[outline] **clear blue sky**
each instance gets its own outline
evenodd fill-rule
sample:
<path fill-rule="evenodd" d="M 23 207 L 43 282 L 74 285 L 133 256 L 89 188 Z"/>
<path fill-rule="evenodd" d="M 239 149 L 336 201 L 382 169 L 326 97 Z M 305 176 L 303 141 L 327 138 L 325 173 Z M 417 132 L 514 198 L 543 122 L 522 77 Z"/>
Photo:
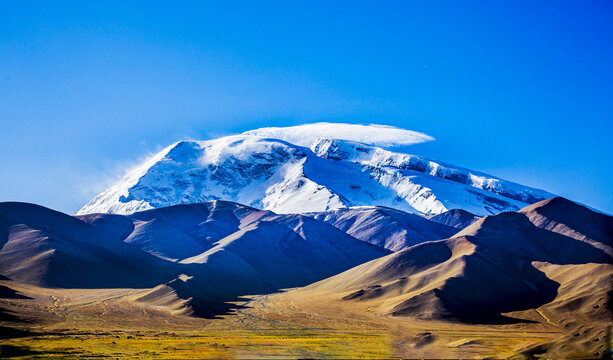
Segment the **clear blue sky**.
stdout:
<path fill-rule="evenodd" d="M 438 140 L 412 147 L 407 151 L 548 190 L 613 214 L 613 1 L 580 1 L 406 1 L 200 2 L 67 2 L 3 2 L 0 23 L 0 200 L 30 201 L 72 213 L 134 163 L 163 146 L 185 137 L 203 139 L 264 126 L 279 126 L 321 121 L 387 124 L 424 132 Z"/>

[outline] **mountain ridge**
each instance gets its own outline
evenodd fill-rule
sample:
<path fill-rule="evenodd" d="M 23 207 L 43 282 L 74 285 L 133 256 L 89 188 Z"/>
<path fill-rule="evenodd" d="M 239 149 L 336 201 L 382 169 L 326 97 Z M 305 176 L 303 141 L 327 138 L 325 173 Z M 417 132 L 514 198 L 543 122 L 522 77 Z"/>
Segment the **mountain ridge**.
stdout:
<path fill-rule="evenodd" d="M 130 215 L 98 214 L 71 216 L 34 204 L 10 202 L 0 204 L 0 274 L 18 282 L 46 287 L 69 288 L 150 288 L 163 285 L 173 289 L 178 294 L 190 294 L 194 313 L 207 316 L 227 308 L 221 304 L 234 300 L 241 295 L 274 291 L 286 287 L 303 286 L 391 252 L 359 240 L 333 226 L 306 216 L 277 214 L 225 201 L 212 201 L 207 203 L 177 205 L 170 207 L 134 213 Z"/>
<path fill-rule="evenodd" d="M 504 323 L 517 321 L 503 314 L 544 306 L 556 299 L 560 285 L 581 290 L 580 281 L 589 282 L 589 278 L 566 277 L 574 284 L 558 283 L 548 278 L 542 269 L 601 264 L 604 277 L 608 277 L 613 259 L 599 239 L 612 240 L 613 235 L 607 232 L 613 224 L 613 217 L 599 214 L 561 197 L 542 201 L 516 212 L 506 212 L 481 218 L 448 239 L 425 242 L 358 266 L 345 272 L 306 287 L 290 291 L 301 297 L 313 299 L 331 297 L 337 301 L 362 302 L 384 315 L 405 316 L 425 320 L 459 321 L 470 323 Z M 560 228 L 541 221 L 534 221 L 534 215 L 548 211 L 550 218 L 565 217 L 569 214 L 585 213 L 583 220 L 589 219 L 601 221 L 602 227 L 596 229 L 587 226 L 588 233 L 575 232 L 568 234 L 560 233 Z M 610 286 L 602 289 L 605 294 L 612 291 Z"/>
<path fill-rule="evenodd" d="M 203 141 L 179 141 L 161 151 L 130 172 L 119 182 L 97 196 L 79 210 L 78 215 L 98 212 L 124 214 L 172 205 L 213 200 L 228 200 L 281 213 L 317 212 L 359 206 L 385 206 L 412 213 L 434 215 L 453 209 L 463 209 L 480 216 L 495 214 L 502 211 L 516 211 L 530 204 L 555 196 L 547 192 L 510 182 L 487 174 L 412 155 L 394 152 L 380 147 L 350 140 L 318 137 L 307 146 L 295 145 L 284 140 L 258 136 L 258 131 Z"/>

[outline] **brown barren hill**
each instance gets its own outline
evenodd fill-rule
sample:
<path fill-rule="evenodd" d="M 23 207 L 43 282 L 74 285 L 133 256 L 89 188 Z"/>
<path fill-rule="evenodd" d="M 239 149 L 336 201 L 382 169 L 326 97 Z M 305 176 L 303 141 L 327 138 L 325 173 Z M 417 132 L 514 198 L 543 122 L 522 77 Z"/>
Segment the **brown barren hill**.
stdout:
<path fill-rule="evenodd" d="M 503 323 L 522 321 L 503 315 L 506 313 L 538 308 L 557 299 L 560 289 L 583 288 L 578 284 L 568 285 L 572 278 L 561 276 L 550 276 L 535 263 L 544 263 L 560 266 L 597 266 L 604 275 L 608 273 L 613 259 L 601 245 L 610 242 L 609 226 L 611 218 L 564 199 L 553 199 L 540 202 L 517 213 L 508 212 L 482 218 L 449 239 L 423 243 L 358 266 L 343 273 L 296 291 L 307 296 L 333 297 L 344 302 L 364 302 L 381 314 L 428 320 L 458 321 L 468 323 Z M 582 223 L 597 223 L 599 227 L 580 227 L 578 223 L 561 223 L 570 213 L 583 217 Z M 602 288 L 595 286 L 582 295 L 590 297 L 599 288 L 607 292 L 611 285 L 603 281 Z M 589 284 L 595 279 L 589 276 L 578 276 L 571 281 Z M 547 221 L 535 221 L 537 214 L 547 213 Z M 564 226 L 573 230 L 572 234 L 560 230 Z M 543 224 L 554 224 L 553 231 Z"/>

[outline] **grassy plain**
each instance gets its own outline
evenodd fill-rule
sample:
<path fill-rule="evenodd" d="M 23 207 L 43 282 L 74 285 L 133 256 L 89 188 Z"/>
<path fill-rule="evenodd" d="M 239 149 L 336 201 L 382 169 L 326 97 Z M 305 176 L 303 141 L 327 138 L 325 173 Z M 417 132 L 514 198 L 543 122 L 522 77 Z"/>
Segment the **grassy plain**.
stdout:
<path fill-rule="evenodd" d="M 368 303 L 346 302 L 331 298 L 315 302 L 295 292 L 255 296 L 231 313 L 215 319 L 205 319 L 173 314 L 164 309 L 134 301 L 145 289 L 72 290 L 39 288 L 33 286 L 2 282 L 19 292 L 16 297 L 0 299 L 2 318 L 3 334 L 22 335 L 1 340 L 2 350 L 0 357 L 30 358 L 103 358 L 138 359 L 265 358 L 528 358 L 541 356 L 542 345 L 561 341 L 573 335 L 564 330 L 564 326 L 549 319 L 546 312 L 540 314 L 536 311 L 525 312 L 520 316 L 535 322 L 504 325 L 470 325 L 441 322 L 421 322 L 399 317 L 381 316 L 368 307 Z M 604 329 L 592 328 L 603 347 Z M 594 333 L 579 335 L 587 341 L 594 341 Z M 593 353 L 573 352 L 578 357 L 594 357 Z M 20 329 L 29 333 L 18 334 L 15 329 Z"/>

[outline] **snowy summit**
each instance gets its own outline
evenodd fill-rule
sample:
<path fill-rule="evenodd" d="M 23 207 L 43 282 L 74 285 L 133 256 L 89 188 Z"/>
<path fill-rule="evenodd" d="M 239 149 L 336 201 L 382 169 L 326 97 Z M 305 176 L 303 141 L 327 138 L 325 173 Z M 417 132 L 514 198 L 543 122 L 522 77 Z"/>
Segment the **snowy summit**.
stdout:
<path fill-rule="evenodd" d="M 99 213 L 129 214 L 137 211 L 180 204 L 217 200 L 227 200 L 280 213 L 299 213 L 331 210 L 359 206 L 386 206 L 418 214 L 437 214 L 453 209 L 463 209 L 478 215 L 488 215 L 506 211 L 515 211 L 525 206 L 554 196 L 553 194 L 500 179 L 493 176 L 413 155 L 396 152 L 383 148 L 432 141 L 432 137 L 422 133 L 381 125 L 366 125 L 318 123 L 284 128 L 264 128 L 206 141 L 180 141 L 164 149 L 127 174 L 121 181 L 97 196 L 79 210 L 78 214 Z"/>

